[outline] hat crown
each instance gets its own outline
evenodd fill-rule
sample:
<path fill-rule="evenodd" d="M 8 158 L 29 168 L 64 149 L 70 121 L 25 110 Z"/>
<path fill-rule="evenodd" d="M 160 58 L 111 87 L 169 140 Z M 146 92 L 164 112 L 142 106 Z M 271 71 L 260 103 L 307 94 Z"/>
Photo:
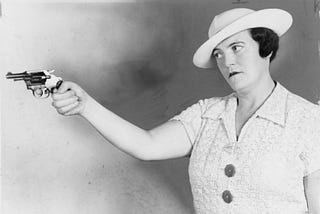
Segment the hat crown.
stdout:
<path fill-rule="evenodd" d="M 256 11 L 246 8 L 235 8 L 237 9 L 232 9 L 224 12 L 215 16 L 210 26 L 208 34 L 210 39 L 210 37 L 211 37 L 230 24 L 235 21 L 242 17 L 254 12 Z"/>

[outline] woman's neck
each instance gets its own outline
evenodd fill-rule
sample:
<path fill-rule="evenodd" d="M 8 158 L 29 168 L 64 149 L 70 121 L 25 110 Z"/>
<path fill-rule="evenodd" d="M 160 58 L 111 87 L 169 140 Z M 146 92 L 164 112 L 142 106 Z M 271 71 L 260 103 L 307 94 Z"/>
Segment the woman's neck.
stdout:
<path fill-rule="evenodd" d="M 259 108 L 270 95 L 275 87 L 275 82 L 270 78 L 269 77 L 268 81 L 263 81 L 265 82 L 256 84 L 254 88 L 242 92 L 236 93 L 238 98 L 238 110 L 245 111 L 255 110 L 255 109 Z"/>

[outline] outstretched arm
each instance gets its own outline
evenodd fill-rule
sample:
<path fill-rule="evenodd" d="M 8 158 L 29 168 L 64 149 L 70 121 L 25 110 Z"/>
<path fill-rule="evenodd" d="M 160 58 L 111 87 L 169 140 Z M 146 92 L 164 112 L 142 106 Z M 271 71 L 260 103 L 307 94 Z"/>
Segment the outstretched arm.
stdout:
<path fill-rule="evenodd" d="M 101 134 L 101 135 L 115 146 L 132 156 L 142 160 L 160 160 L 185 156 L 189 154 L 192 146 L 186 133 L 181 123 L 177 121 L 169 121 L 151 130 L 144 130 L 129 122 L 120 117 L 101 105 L 90 96 L 78 85 L 72 82 L 63 82 L 59 89 L 52 95 L 53 100 L 52 104 L 60 114 L 67 116 L 74 115 L 80 115 L 92 124 Z"/>

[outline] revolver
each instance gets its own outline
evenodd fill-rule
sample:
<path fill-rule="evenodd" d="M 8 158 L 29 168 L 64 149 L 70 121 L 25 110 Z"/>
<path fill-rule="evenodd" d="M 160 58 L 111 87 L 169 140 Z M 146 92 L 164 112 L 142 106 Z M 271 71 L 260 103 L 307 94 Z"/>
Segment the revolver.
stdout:
<path fill-rule="evenodd" d="M 53 93 L 53 91 L 56 87 L 58 89 L 62 83 L 63 82 L 61 77 L 58 77 L 52 74 L 55 70 L 28 70 L 30 71 L 26 71 L 19 73 L 13 73 L 9 72 L 5 75 L 7 79 L 12 79 L 15 81 L 21 81 L 21 80 L 25 81 L 28 90 L 32 90 L 33 96 L 37 98 L 45 98 L 49 97 L 50 93 Z"/>

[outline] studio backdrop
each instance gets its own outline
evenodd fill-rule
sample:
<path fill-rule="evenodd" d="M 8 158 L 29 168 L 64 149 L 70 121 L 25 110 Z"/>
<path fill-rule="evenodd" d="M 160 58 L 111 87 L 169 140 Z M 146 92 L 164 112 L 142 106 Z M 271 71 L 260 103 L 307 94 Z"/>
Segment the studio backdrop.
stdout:
<path fill-rule="evenodd" d="M 66 117 L 59 115 L 51 105 L 51 99 L 35 99 L 23 82 L 15 82 L 4 79 L 7 72 L 19 72 L 35 69 L 55 69 L 55 75 L 79 84 L 103 105 L 122 117 L 143 128 L 150 129 L 162 123 L 200 99 L 215 96 L 224 96 L 232 92 L 216 68 L 208 70 L 196 68 L 192 63 L 193 52 L 207 39 L 207 31 L 213 17 L 218 13 L 227 9 L 238 7 L 257 9 L 277 7 L 289 11 L 293 16 L 293 26 L 281 40 L 278 55 L 271 65 L 272 76 L 293 92 L 313 102 L 320 100 L 320 20 L 317 0 L 271 0 L 267 1 L 257 0 L 238 1 L 234 0 L 188 0 L 166 1 L 162 0 L 92 1 L 58 1 L 50 0 L 45 3 L 24 1 L 4 1 L 1 5 L 1 51 L 1 183 L 2 199 L 1 214 L 85 214 L 89 213 L 102 214 L 108 213 L 117 214 L 193 214 L 192 198 L 188 178 L 188 158 L 155 162 L 143 162 L 135 159 L 116 149 L 99 135 L 86 121 L 79 117 Z"/>

